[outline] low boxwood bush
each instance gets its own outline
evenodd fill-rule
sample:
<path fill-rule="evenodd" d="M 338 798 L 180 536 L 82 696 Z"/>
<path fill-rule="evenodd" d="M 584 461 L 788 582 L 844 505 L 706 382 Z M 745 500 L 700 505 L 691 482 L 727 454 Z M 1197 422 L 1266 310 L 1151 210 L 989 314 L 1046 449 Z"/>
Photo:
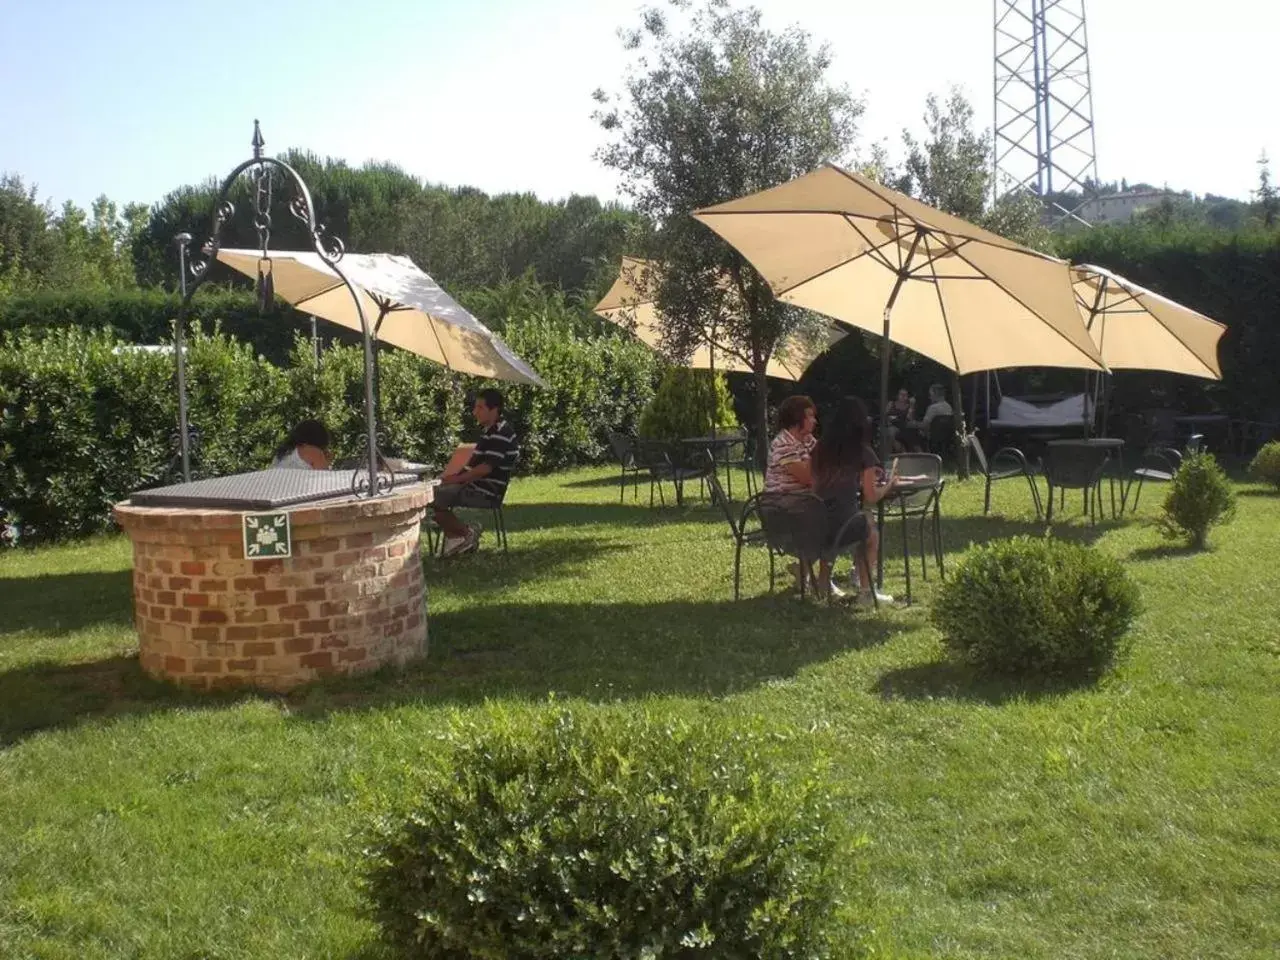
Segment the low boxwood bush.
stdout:
<path fill-rule="evenodd" d="M 1206 546 L 1210 527 L 1231 520 L 1235 510 L 1235 493 L 1228 478 L 1212 454 L 1205 452 L 1187 453 L 1169 486 L 1157 524 L 1162 533 L 1170 539 L 1187 541 L 1198 550 Z"/>
<path fill-rule="evenodd" d="M 1280 441 L 1270 441 L 1259 450 L 1251 464 L 1250 471 L 1253 477 L 1276 488 L 1280 492 Z"/>
<path fill-rule="evenodd" d="M 397 956 L 417 958 L 595 958 L 728 957 L 811 958 L 859 955 L 862 941 L 845 879 L 859 859 L 815 774 L 784 780 L 764 755 L 778 744 L 759 731 L 601 711 L 491 709 L 488 715 L 457 717 L 411 809 L 385 819 L 370 853 L 366 889 L 386 943 Z"/>
<path fill-rule="evenodd" d="M 1112 666 L 1139 605 L 1138 590 L 1118 561 L 1092 548 L 1056 539 L 1023 536 L 973 547 L 942 587 L 930 615 L 951 657 L 989 673 L 1022 676 L 1094 676 Z"/>
<path fill-rule="evenodd" d="M 714 429 L 727 430 L 738 426 L 732 399 L 723 374 L 717 371 L 713 377 L 710 371 L 670 367 L 663 376 L 656 393 L 641 415 L 638 434 L 649 439 L 671 441 L 683 438 L 706 436 Z"/>

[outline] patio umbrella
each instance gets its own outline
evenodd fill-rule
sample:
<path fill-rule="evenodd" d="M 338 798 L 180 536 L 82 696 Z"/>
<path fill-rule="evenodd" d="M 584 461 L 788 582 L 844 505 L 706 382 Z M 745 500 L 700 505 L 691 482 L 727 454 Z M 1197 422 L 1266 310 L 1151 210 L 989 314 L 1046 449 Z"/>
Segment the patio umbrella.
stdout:
<path fill-rule="evenodd" d="M 619 276 L 605 296 L 593 309 L 596 314 L 633 332 L 640 340 L 656 350 L 661 350 L 662 322 L 655 301 L 659 278 L 656 264 L 643 259 L 624 257 Z M 793 336 L 780 343 L 765 371 L 768 376 L 783 380 L 798 381 L 815 358 L 847 335 L 836 324 L 828 324 L 816 340 Z M 753 373 L 749 364 L 721 344 L 709 341 L 696 348 L 684 366 L 694 369 L 706 369 L 740 373 Z"/>
<path fill-rule="evenodd" d="M 1222 380 L 1217 347 L 1226 330 L 1224 325 L 1101 267 L 1084 264 L 1070 267 L 1077 302 L 1090 334 L 1109 370 L 1134 369 L 1164 371 L 1215 380 Z M 1106 418 L 1104 406 L 1103 428 L 1105 433 Z"/>
<path fill-rule="evenodd" d="M 405 349 L 457 372 L 518 383 L 545 385 L 536 372 L 489 329 L 444 292 L 438 284 L 407 257 L 387 254 L 347 254 L 341 259 L 341 266 L 362 298 L 365 312 L 373 326 L 373 339 Z M 301 311 L 360 332 L 360 319 L 350 293 L 319 254 L 302 251 L 271 252 L 274 292 Z M 219 249 L 217 259 L 249 277 L 257 277 L 262 254 L 259 250 Z"/>
<path fill-rule="evenodd" d="M 1227 329 L 1224 325 L 1100 267 L 1089 265 L 1072 265 L 1071 272 L 1077 303 L 1091 337 L 1108 369 L 1136 369 L 1166 371 L 1215 380 L 1223 379 L 1217 354 L 1219 342 Z"/>
<path fill-rule="evenodd" d="M 888 457 L 888 380 L 891 343 L 897 343 L 937 361 L 958 374 L 1016 366 L 1056 366 L 1100 370 L 1105 366 L 1076 308 L 1067 263 L 1035 252 L 832 164 L 783 185 L 694 212 L 694 216 L 729 242 L 763 275 L 778 298 L 882 336 L 880 397 L 882 454 Z"/>

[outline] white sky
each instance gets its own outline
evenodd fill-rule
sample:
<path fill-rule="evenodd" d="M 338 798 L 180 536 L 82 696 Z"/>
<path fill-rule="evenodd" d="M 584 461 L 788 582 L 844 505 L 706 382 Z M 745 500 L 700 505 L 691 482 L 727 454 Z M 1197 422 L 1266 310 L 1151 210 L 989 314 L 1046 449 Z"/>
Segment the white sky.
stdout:
<path fill-rule="evenodd" d="M 350 161 L 389 160 L 430 181 L 559 197 L 575 192 L 613 196 L 615 179 L 590 157 L 602 137 L 590 118 L 592 89 L 616 86 L 624 60 L 615 30 L 634 23 L 641 4 L 631 0 L 365 0 L 284 0 L 229 10 L 137 0 L 117 5 L 78 0 L 0 0 L 6 26 L 0 35 L 0 168 L 39 183 L 41 196 L 86 204 L 101 191 L 118 200 L 154 201 L 178 185 L 225 173 L 247 156 L 253 118 L 261 118 L 270 153 L 295 145 Z M 1246 198 L 1257 181 L 1257 157 L 1265 147 L 1280 167 L 1280 112 L 1274 108 L 1280 4 L 1225 0 L 1087 0 L 1099 175 Z M 862 145 L 882 139 L 898 157 L 903 126 L 919 127 L 925 96 L 958 83 L 974 103 L 981 125 L 992 121 L 992 0 L 915 0 L 911 4 L 842 0 L 760 0 L 769 27 L 797 22 L 834 49 L 833 77 L 867 96 Z"/>

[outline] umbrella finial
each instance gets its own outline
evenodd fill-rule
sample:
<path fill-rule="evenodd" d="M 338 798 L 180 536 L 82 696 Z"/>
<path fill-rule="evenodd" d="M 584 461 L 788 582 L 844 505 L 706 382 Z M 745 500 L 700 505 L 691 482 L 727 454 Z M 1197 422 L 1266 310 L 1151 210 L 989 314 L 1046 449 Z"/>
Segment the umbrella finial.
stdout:
<path fill-rule="evenodd" d="M 265 145 L 265 141 L 261 133 L 258 119 L 254 119 L 254 132 L 251 144 L 253 148 L 255 160 L 262 158 L 262 149 Z"/>

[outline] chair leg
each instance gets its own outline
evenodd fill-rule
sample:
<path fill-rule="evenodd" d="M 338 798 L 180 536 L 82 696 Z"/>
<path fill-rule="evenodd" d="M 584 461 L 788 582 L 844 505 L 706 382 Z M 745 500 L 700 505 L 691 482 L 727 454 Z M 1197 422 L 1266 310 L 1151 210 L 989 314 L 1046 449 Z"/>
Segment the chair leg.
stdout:
<path fill-rule="evenodd" d="M 934 517 L 934 542 L 936 557 L 938 565 L 940 578 L 945 579 L 945 571 L 943 555 L 943 548 L 941 534 L 940 503 L 935 500 Z"/>
<path fill-rule="evenodd" d="M 743 542 L 740 539 L 736 541 L 735 549 L 734 570 L 734 601 L 740 600 L 740 565 Z"/>
<path fill-rule="evenodd" d="M 1132 509 L 1136 514 L 1143 485 L 1144 477 L 1139 476 L 1138 481 L 1138 485 Z"/>
<path fill-rule="evenodd" d="M 627 477 L 627 472 L 624 466 L 620 476 L 619 493 L 619 504 L 623 503 L 625 494 L 625 489 Z"/>
<path fill-rule="evenodd" d="M 1031 475 L 1028 473 L 1023 475 L 1025 475 L 1031 490 L 1033 502 L 1035 508 L 1037 521 L 1039 521 L 1043 513 L 1042 506 L 1037 484 Z"/>
<path fill-rule="evenodd" d="M 776 579 L 776 559 L 772 548 L 766 547 L 769 557 L 769 590 L 771 594 L 774 592 Z"/>
<path fill-rule="evenodd" d="M 928 518 L 928 514 L 926 513 L 921 515 L 919 526 L 919 532 L 920 552 L 922 567 L 922 577 L 927 583 L 927 569 L 928 553 L 926 548 L 925 535 L 925 529 Z"/>
<path fill-rule="evenodd" d="M 1046 518 L 1046 523 L 1051 524 L 1054 506 L 1054 493 L 1051 482 L 1048 485 L 1047 505 Z"/>
<path fill-rule="evenodd" d="M 989 474 L 986 479 L 984 502 L 984 516 L 989 514 L 991 495 L 992 480 Z"/>
<path fill-rule="evenodd" d="M 911 567 L 909 555 L 909 545 L 908 522 L 904 506 L 901 513 L 902 533 L 902 537 L 904 553 L 904 564 L 906 584 L 906 603 L 911 604 Z"/>
<path fill-rule="evenodd" d="M 867 569 L 869 575 L 871 574 L 866 539 L 864 539 L 858 543 L 858 551 L 862 561 L 862 566 Z M 879 604 L 877 591 L 873 588 L 870 592 L 872 596 L 874 608 L 878 610 Z"/>

